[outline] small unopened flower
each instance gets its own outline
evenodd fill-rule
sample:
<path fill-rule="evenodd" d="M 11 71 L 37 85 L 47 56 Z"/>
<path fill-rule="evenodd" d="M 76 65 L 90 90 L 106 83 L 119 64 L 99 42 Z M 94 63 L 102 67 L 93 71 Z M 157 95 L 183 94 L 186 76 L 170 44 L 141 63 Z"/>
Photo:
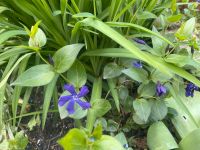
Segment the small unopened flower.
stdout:
<path fill-rule="evenodd" d="M 186 87 L 185 90 L 185 96 L 187 97 L 191 96 L 192 98 L 194 95 L 194 91 L 198 91 L 199 89 L 196 85 L 190 82 L 189 82 Z"/>
<path fill-rule="evenodd" d="M 66 96 L 61 96 L 59 99 L 58 104 L 59 106 L 63 106 L 64 104 L 68 102 L 66 109 L 67 110 L 69 114 L 73 114 L 75 112 L 74 107 L 75 103 L 80 104 L 78 105 L 84 109 L 89 109 L 91 106 L 89 102 L 85 102 L 80 99 L 81 98 L 87 95 L 89 91 L 87 86 L 83 86 L 80 91 L 79 93 L 76 93 L 75 89 L 73 85 L 67 84 L 68 85 L 64 85 L 64 89 L 68 91 L 71 94 Z"/>
<path fill-rule="evenodd" d="M 137 68 L 142 68 L 143 66 L 141 62 L 142 61 L 134 61 L 133 64 L 134 67 Z"/>
<path fill-rule="evenodd" d="M 139 39 L 135 38 L 134 41 L 140 44 L 146 45 L 144 44 L 146 44 L 144 40 Z"/>
<path fill-rule="evenodd" d="M 160 83 L 158 80 L 156 87 L 156 93 L 158 97 L 159 95 L 159 97 L 165 94 L 166 94 L 167 91 L 165 86 L 161 84 Z"/>

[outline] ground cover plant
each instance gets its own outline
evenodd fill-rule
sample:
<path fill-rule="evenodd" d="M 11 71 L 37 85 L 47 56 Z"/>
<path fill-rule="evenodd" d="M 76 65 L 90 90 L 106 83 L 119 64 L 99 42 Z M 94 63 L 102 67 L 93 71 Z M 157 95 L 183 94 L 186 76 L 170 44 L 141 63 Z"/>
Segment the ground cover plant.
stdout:
<path fill-rule="evenodd" d="M 173 149 L 188 150 L 199 150 L 200 146 L 200 108 L 200 93 L 199 24 L 199 1 L 177 0 L 48 0 L 9 0 L 5 1 L 0 0 L 0 114 L 0 127 L 1 135 L 0 149 L 10 150 L 19 149 L 54 149 L 77 150 L 129 150 L 140 149 L 163 150 Z M 47 135 L 49 142 L 44 142 L 40 135 Z M 35 133 L 34 138 L 31 136 Z"/>

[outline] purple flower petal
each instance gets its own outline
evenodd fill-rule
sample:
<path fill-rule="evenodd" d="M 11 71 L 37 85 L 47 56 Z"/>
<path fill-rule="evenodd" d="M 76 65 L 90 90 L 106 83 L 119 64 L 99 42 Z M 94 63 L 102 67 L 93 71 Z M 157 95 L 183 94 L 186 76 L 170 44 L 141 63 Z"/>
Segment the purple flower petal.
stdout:
<path fill-rule="evenodd" d="M 72 96 L 70 95 L 66 96 L 62 96 L 60 97 L 58 102 L 59 106 L 62 106 L 71 99 L 72 99 Z"/>
<path fill-rule="evenodd" d="M 140 44 L 146 45 L 144 44 L 146 44 L 144 40 L 139 39 L 135 38 L 137 39 L 134 39 L 134 41 Z"/>
<path fill-rule="evenodd" d="M 143 67 L 141 61 L 134 61 L 133 64 L 134 67 L 137 68 L 142 68 Z"/>
<path fill-rule="evenodd" d="M 161 96 L 167 92 L 166 87 L 165 87 L 161 84 L 159 83 L 161 82 L 158 82 L 156 88 L 156 92 L 157 96 Z"/>
<path fill-rule="evenodd" d="M 75 101 L 84 109 L 89 109 L 91 106 L 89 102 L 84 102 L 79 99 L 80 100 Z"/>
<path fill-rule="evenodd" d="M 86 96 L 89 92 L 88 87 L 86 86 L 82 86 L 82 87 L 78 95 L 79 98 L 82 97 Z"/>
<path fill-rule="evenodd" d="M 73 85 L 67 84 L 65 86 L 64 84 L 64 89 L 71 93 L 73 95 L 77 95 L 77 94 Z"/>
<path fill-rule="evenodd" d="M 72 98 L 68 103 L 67 107 L 66 108 L 68 112 L 68 114 L 73 114 L 75 112 L 74 108 L 75 102 Z"/>

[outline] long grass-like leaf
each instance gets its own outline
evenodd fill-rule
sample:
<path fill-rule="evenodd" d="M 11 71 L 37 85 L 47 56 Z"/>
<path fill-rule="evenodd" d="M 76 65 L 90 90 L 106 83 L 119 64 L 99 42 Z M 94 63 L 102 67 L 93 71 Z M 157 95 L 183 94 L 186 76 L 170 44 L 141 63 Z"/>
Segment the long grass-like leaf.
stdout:
<path fill-rule="evenodd" d="M 153 55 L 146 53 L 142 51 L 138 48 L 130 41 L 125 38 L 119 33 L 101 21 L 92 18 L 88 18 L 81 21 L 86 25 L 88 25 L 98 30 L 112 39 L 126 49 L 133 55 L 137 57 L 139 59 L 158 69 L 162 72 L 170 76 L 173 76 L 172 72 L 194 83 L 199 86 L 200 86 L 200 81 L 195 77 L 181 68 L 180 68 L 176 66 L 165 62 L 163 59 Z"/>
<path fill-rule="evenodd" d="M 44 129 L 46 121 L 47 115 L 49 108 L 51 100 L 55 87 L 58 77 L 58 75 L 56 75 L 52 81 L 50 81 L 52 82 L 48 84 L 45 91 L 44 101 L 43 106 L 42 121 L 42 129 Z"/>

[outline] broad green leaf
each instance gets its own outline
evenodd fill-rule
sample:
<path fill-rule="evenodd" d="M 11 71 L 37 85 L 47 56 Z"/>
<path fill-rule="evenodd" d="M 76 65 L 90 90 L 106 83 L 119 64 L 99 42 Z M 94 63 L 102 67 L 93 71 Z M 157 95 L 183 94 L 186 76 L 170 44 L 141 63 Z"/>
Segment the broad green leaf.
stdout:
<path fill-rule="evenodd" d="M 107 64 L 104 68 L 103 74 L 103 78 L 106 79 L 117 77 L 121 75 L 121 67 L 120 67 L 115 63 L 111 63 Z"/>
<path fill-rule="evenodd" d="M 157 70 L 153 70 L 151 73 L 151 78 L 154 83 L 157 83 L 158 79 L 160 82 L 165 82 L 169 81 L 172 77 L 168 76 L 165 74 L 156 69 Z"/>
<path fill-rule="evenodd" d="M 103 135 L 101 139 L 96 141 L 96 143 L 95 141 L 92 147 L 92 150 L 124 150 L 124 149 L 120 143 L 113 137 L 107 135 Z"/>
<path fill-rule="evenodd" d="M 52 80 L 47 86 L 45 90 L 44 101 L 43 106 L 42 121 L 42 128 L 44 129 L 46 121 L 47 115 L 49 108 L 53 93 L 55 89 L 56 83 L 59 76 L 57 73 Z"/>
<path fill-rule="evenodd" d="M 137 115 L 142 121 L 147 122 L 151 112 L 151 108 L 152 106 L 150 102 L 144 99 L 135 99 L 137 100 L 133 101 L 133 107 Z"/>
<path fill-rule="evenodd" d="M 111 106 L 109 102 L 107 101 L 109 100 L 100 99 L 96 99 L 98 100 L 93 101 L 91 110 L 94 111 L 94 115 L 97 117 L 101 117 L 108 112 L 111 108 Z"/>
<path fill-rule="evenodd" d="M 74 128 L 75 129 L 71 129 L 65 136 L 58 140 L 59 145 L 61 145 L 64 149 L 65 150 L 87 150 L 87 137 L 86 133 L 82 130 Z"/>
<path fill-rule="evenodd" d="M 22 86 L 26 86 L 30 87 L 39 86 L 45 85 L 52 81 L 53 77 L 54 79 L 55 74 L 52 67 L 51 66 L 46 64 L 41 64 L 43 65 L 38 65 L 34 66 L 27 70 L 18 77 L 12 84 L 13 85 Z"/>
<path fill-rule="evenodd" d="M 157 122 L 153 124 L 152 124 L 148 130 L 147 137 L 147 142 L 148 146 L 150 149 L 151 150 L 166 150 L 178 148 L 178 146 L 175 140 L 171 134 L 168 129 L 163 122 Z"/>
<path fill-rule="evenodd" d="M 188 64 L 189 64 L 191 58 L 190 57 L 185 55 L 186 56 L 182 55 L 175 54 L 171 54 L 167 56 L 164 60 L 167 62 L 172 63 L 180 67 L 182 67 Z"/>
<path fill-rule="evenodd" d="M 200 144 L 199 140 L 200 138 L 200 129 L 197 129 L 188 134 L 185 138 L 183 138 L 179 144 L 180 148 L 180 150 L 199 150 Z"/>
<path fill-rule="evenodd" d="M 77 61 L 75 61 L 75 62 L 67 72 L 67 75 L 69 82 L 77 88 L 79 88 L 83 86 L 86 82 L 87 78 L 87 76 L 84 66 L 81 62 Z"/>
<path fill-rule="evenodd" d="M 169 43 L 167 43 L 158 37 L 156 36 L 152 36 L 151 39 L 152 39 L 153 49 L 152 53 L 159 56 L 164 56 L 165 54 L 165 50 L 168 44 Z M 152 31 L 158 34 L 159 35 L 161 35 L 154 26 L 153 27 Z"/>
<path fill-rule="evenodd" d="M 82 44 L 71 44 L 73 45 L 68 45 L 63 47 L 56 52 L 53 57 L 55 70 L 59 73 L 62 73 L 66 71 L 71 67 L 75 60 L 79 52 L 84 45 Z"/>
<path fill-rule="evenodd" d="M 166 114 L 167 116 L 168 109 L 164 101 L 162 100 L 153 100 L 152 103 L 152 107 L 150 117 L 151 120 L 155 121 L 159 121 L 165 118 Z"/>
<path fill-rule="evenodd" d="M 156 91 L 156 87 L 155 83 L 151 82 L 147 83 L 149 84 L 141 84 L 137 90 L 138 90 L 138 93 L 140 97 L 145 97 L 150 98 L 154 96 Z M 159 79 L 158 77 L 157 79 Z"/>
<path fill-rule="evenodd" d="M 126 69 L 122 70 L 122 73 L 126 74 L 127 76 L 136 81 L 146 83 L 148 82 L 148 74 L 145 70 L 138 68 L 128 68 L 130 69 Z"/>
<path fill-rule="evenodd" d="M 175 36 L 180 40 L 188 40 L 192 38 L 192 35 L 195 28 L 195 19 L 194 17 L 188 20 L 184 23 L 183 23 L 176 33 Z"/>
<path fill-rule="evenodd" d="M 107 82 L 108 80 L 108 85 L 110 89 L 112 96 L 115 102 L 115 104 L 119 113 L 120 110 L 120 108 L 119 104 L 120 106 L 119 101 L 119 97 L 117 89 L 116 84 L 113 79 L 108 79 Z"/>
<path fill-rule="evenodd" d="M 126 137 L 123 132 L 121 132 L 119 133 L 114 137 L 121 143 L 122 147 L 123 146 L 129 143 L 127 141 L 126 138 Z"/>

